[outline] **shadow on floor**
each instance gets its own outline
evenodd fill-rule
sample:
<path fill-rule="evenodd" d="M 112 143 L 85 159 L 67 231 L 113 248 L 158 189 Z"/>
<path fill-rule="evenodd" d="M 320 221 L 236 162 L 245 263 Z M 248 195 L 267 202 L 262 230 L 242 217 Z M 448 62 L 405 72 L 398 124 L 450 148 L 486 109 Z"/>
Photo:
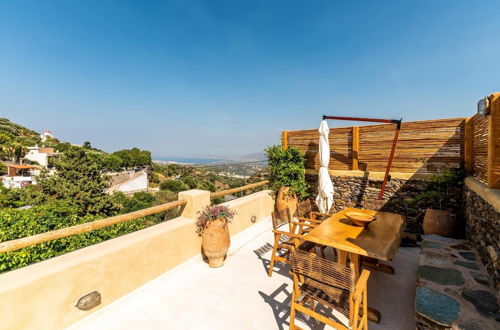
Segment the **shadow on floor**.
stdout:
<path fill-rule="evenodd" d="M 263 258 L 263 255 L 271 251 L 272 254 L 272 251 L 273 247 L 270 243 L 266 243 L 266 244 L 257 249 L 253 251 L 257 256 L 260 261 L 261 261 L 265 271 L 267 275 L 268 274 L 270 265 L 270 259 Z M 278 274 L 283 276 L 290 277 L 290 265 L 279 262 L 274 263 L 273 271 L 273 275 Z"/>
<path fill-rule="evenodd" d="M 284 283 L 270 294 L 267 294 L 261 291 L 258 291 L 260 296 L 263 298 L 266 303 L 270 305 L 278 327 L 281 330 L 288 329 L 289 325 L 291 298 L 291 293 L 288 289 L 289 285 Z M 297 311 L 295 318 L 297 325 L 301 326 L 301 323 L 312 330 L 321 330 L 325 329 L 326 325 L 311 317 L 305 315 Z M 335 319 L 330 310 L 321 305 L 316 305 L 315 311 L 320 314 L 330 319 Z"/>

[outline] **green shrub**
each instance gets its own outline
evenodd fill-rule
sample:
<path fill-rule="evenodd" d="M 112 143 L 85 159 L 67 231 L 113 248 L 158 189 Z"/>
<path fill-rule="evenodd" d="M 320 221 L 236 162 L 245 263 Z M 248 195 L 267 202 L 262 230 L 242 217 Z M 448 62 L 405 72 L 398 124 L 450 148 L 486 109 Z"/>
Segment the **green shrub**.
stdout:
<path fill-rule="evenodd" d="M 53 200 L 41 206 L 36 206 L 26 210 L 18 210 L 10 208 L 0 209 L 0 241 L 6 241 L 29 236 L 88 222 L 102 218 L 95 215 L 79 216 L 79 206 L 68 200 Z M 159 215 L 151 216 L 115 225 L 87 233 L 67 237 L 39 244 L 15 251 L 0 254 L 0 273 L 25 266 L 85 247 L 148 227 L 163 220 L 163 216 Z M 144 196 L 131 198 L 136 201 L 150 201 L 149 197 Z M 143 206 L 138 204 L 126 206 L 132 209 Z"/>
<path fill-rule="evenodd" d="M 309 187 L 305 181 L 305 159 L 302 153 L 297 148 L 291 147 L 284 150 L 278 144 L 265 149 L 268 159 L 269 171 L 270 169 L 269 177 L 271 181 L 271 189 L 276 191 L 283 186 L 290 187 L 291 192 L 295 193 L 298 197 L 303 198 L 308 196 L 308 191 Z"/>
<path fill-rule="evenodd" d="M 182 181 L 178 180 L 174 180 L 168 179 L 170 180 L 165 180 L 162 184 L 161 182 L 160 189 L 163 190 L 167 190 L 172 192 L 177 193 L 181 191 L 189 190 L 191 186 L 189 186 Z"/>

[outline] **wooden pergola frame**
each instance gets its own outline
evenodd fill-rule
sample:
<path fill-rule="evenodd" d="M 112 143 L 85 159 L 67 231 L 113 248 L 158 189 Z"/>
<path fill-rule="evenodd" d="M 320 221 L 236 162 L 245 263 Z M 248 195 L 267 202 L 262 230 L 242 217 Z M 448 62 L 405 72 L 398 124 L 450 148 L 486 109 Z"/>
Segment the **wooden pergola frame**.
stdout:
<path fill-rule="evenodd" d="M 374 118 L 354 117 L 333 116 L 329 116 L 323 115 L 323 120 L 336 120 L 353 121 L 374 122 L 396 124 L 396 129 L 393 141 L 389 158 L 380 192 L 378 196 L 378 200 L 382 200 L 389 174 L 392 164 L 401 128 L 402 119 L 397 120 L 395 119 L 378 119 Z"/>

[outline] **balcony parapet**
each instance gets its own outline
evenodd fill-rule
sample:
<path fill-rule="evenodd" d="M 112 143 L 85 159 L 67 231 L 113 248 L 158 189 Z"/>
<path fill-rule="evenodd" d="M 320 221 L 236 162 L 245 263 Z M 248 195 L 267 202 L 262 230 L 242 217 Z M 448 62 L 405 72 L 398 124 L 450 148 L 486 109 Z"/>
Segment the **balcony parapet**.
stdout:
<path fill-rule="evenodd" d="M 169 206 L 184 207 L 182 215 L 177 218 L 119 237 L 0 275 L 0 317 L 3 329 L 23 329 L 27 328 L 46 329 L 57 329 L 66 327 L 109 304 L 193 257 L 200 257 L 201 241 L 195 230 L 195 213 L 210 201 L 210 191 L 188 191 L 179 194 L 180 200 Z M 229 226 L 231 236 L 235 235 L 270 216 L 274 203 L 268 190 L 264 190 L 222 204 L 238 212 Z M 98 292 L 101 300 L 99 305 L 87 311 L 76 308 L 79 299 L 93 292 Z M 144 213 L 132 215 L 128 217 L 140 217 L 151 213 L 147 208 Z M 155 211 L 161 212 L 167 206 L 163 205 Z M 84 229 L 91 232 L 96 224 Z M 50 231 L 50 239 L 55 239 L 55 235 Z M 22 246 L 9 244 L 10 248 Z M 35 244 L 34 239 L 28 242 Z M 7 248 L 4 244 L 2 252 Z M 26 246 L 27 240 L 22 244 Z"/>

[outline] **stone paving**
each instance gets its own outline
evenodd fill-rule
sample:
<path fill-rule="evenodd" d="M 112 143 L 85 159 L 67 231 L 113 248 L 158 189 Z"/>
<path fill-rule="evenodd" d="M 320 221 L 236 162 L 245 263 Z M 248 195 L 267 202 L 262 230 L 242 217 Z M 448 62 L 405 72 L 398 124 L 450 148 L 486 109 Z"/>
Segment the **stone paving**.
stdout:
<path fill-rule="evenodd" d="M 494 289 L 491 281 L 488 277 L 485 269 L 481 263 L 479 256 L 467 241 L 448 238 L 435 235 L 424 235 L 421 246 L 422 249 L 419 266 L 415 301 L 417 329 L 452 329 L 479 330 L 500 329 L 499 293 Z"/>

